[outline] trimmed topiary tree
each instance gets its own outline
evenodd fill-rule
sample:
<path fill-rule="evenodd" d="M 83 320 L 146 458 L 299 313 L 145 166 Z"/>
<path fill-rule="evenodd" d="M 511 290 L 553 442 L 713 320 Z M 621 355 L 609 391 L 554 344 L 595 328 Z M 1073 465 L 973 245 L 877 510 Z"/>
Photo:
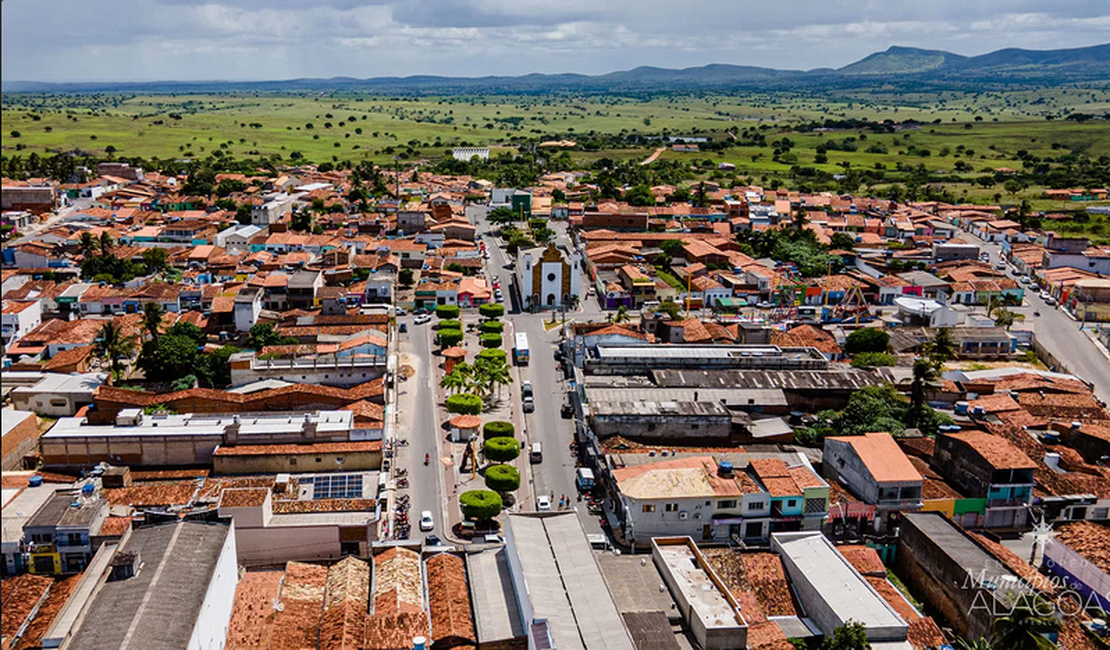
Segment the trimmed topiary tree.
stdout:
<path fill-rule="evenodd" d="M 477 415 L 482 411 L 482 401 L 479 396 L 469 393 L 462 393 L 447 397 L 446 402 L 447 411 L 454 414 Z"/>
<path fill-rule="evenodd" d="M 450 329 L 458 330 L 462 330 L 462 325 L 460 320 L 452 319 L 448 319 L 439 321 L 436 326 L 438 330 L 452 330 Z"/>
<path fill-rule="evenodd" d="M 482 333 L 494 333 L 501 334 L 504 329 L 504 322 L 493 320 L 488 320 L 480 323 L 480 329 Z"/>
<path fill-rule="evenodd" d="M 440 345 L 445 348 L 454 346 L 461 342 L 463 338 L 463 334 L 461 330 L 457 329 L 447 329 L 437 331 L 437 339 Z"/>
<path fill-rule="evenodd" d="M 484 424 L 483 429 L 483 438 L 487 439 L 503 437 L 511 438 L 515 437 L 515 425 L 508 421 L 491 421 Z"/>
<path fill-rule="evenodd" d="M 459 318 L 460 312 L 460 308 L 455 305 L 440 305 L 436 307 L 435 312 L 436 316 L 441 319 L 455 319 Z"/>
<path fill-rule="evenodd" d="M 486 359 L 496 364 L 505 364 L 508 360 L 507 352 L 505 350 L 497 348 L 491 348 L 480 351 L 476 358 L 477 360 Z"/>
<path fill-rule="evenodd" d="M 488 438 L 483 444 L 482 451 L 485 458 L 493 462 L 504 463 L 510 462 L 519 456 L 521 449 L 521 443 L 514 438 L 508 437 Z"/>
<path fill-rule="evenodd" d="M 488 468 L 485 472 L 484 477 L 487 488 L 496 492 L 501 493 L 511 492 L 517 490 L 520 486 L 521 479 L 520 474 L 517 468 L 511 465 L 495 465 Z"/>
<path fill-rule="evenodd" d="M 503 337 L 497 333 L 486 333 L 479 336 L 482 347 L 487 348 L 501 348 L 503 341 Z"/>
<path fill-rule="evenodd" d="M 473 520 L 484 521 L 492 519 L 499 515 L 502 509 L 502 498 L 498 493 L 488 490 L 471 490 L 460 494 L 459 499 L 460 507 L 466 520 Z"/>
<path fill-rule="evenodd" d="M 501 318 L 505 313 L 505 309 L 503 305 L 496 303 L 487 303 L 479 306 L 479 314 L 485 318 Z"/>

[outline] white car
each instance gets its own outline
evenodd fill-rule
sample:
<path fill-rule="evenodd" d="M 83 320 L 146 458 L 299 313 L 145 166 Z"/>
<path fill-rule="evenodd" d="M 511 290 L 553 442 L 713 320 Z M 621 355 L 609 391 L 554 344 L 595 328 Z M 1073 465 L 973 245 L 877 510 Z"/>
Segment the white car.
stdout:
<path fill-rule="evenodd" d="M 408 314 L 407 310 L 402 307 L 396 307 L 395 310 L 395 315 L 398 316 L 405 316 Z"/>
<path fill-rule="evenodd" d="M 431 314 L 422 314 L 416 316 L 414 320 L 414 324 L 419 325 L 427 323 L 431 321 Z"/>
<path fill-rule="evenodd" d="M 434 529 L 434 523 L 433 516 L 431 511 L 422 511 L 420 518 L 419 527 L 421 531 L 430 531 Z"/>
<path fill-rule="evenodd" d="M 1031 280 L 1032 279 L 1028 276 L 1021 276 L 1018 281 L 1022 284 L 1030 284 Z"/>
<path fill-rule="evenodd" d="M 549 496 L 545 495 L 537 496 L 536 501 L 537 511 L 551 511 L 551 500 Z"/>

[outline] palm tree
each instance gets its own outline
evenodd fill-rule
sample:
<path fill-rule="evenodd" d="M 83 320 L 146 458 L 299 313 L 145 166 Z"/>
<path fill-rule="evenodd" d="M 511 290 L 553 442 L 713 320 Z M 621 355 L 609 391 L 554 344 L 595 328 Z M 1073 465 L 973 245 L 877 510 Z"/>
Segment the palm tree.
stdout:
<path fill-rule="evenodd" d="M 1000 297 L 996 295 L 990 295 L 986 303 L 986 313 L 988 318 L 992 317 L 995 311 L 1002 309 L 1003 305 Z"/>
<path fill-rule="evenodd" d="M 91 257 L 98 247 L 98 240 L 89 232 L 85 231 L 81 235 L 79 243 L 79 247 L 82 254 L 85 258 Z"/>
<path fill-rule="evenodd" d="M 630 318 L 627 307 L 621 304 L 613 317 L 613 322 L 618 324 L 628 322 Z"/>
<path fill-rule="evenodd" d="M 799 208 L 794 214 L 792 220 L 792 226 L 799 234 L 804 230 L 808 222 L 808 217 L 804 208 Z"/>
<path fill-rule="evenodd" d="M 157 343 L 165 311 L 161 304 L 156 302 L 149 302 L 144 304 L 142 325 L 143 331 L 149 333 L 153 342 Z"/>
<path fill-rule="evenodd" d="M 464 373 L 460 372 L 456 369 L 445 375 L 440 382 L 440 386 L 450 393 L 455 394 L 467 387 L 468 383 L 467 378 Z"/>
<path fill-rule="evenodd" d="M 497 395 L 497 399 L 501 400 L 501 387 L 510 385 L 512 382 L 512 377 L 508 365 L 502 360 L 492 361 L 486 364 L 485 372 L 489 383 L 492 387 L 496 387 Z"/>
<path fill-rule="evenodd" d="M 1008 650 L 1052 650 L 1057 646 L 1042 635 L 1058 630 L 1059 625 L 1058 621 L 1050 617 L 1043 617 L 1036 614 L 1030 607 L 1026 605 L 1014 609 L 1010 615 L 998 618 L 994 621 L 992 640 L 995 648 L 1004 648 Z"/>
<path fill-rule="evenodd" d="M 937 379 L 937 366 L 929 358 L 919 358 L 914 361 L 913 372 L 913 379 L 911 385 L 911 412 L 910 417 L 916 425 L 917 416 L 924 407 L 927 386 Z"/>
<path fill-rule="evenodd" d="M 1023 317 L 1010 310 L 1001 307 L 995 315 L 995 325 L 1010 330 L 1015 321 Z"/>
<path fill-rule="evenodd" d="M 946 327 L 941 327 L 937 332 L 932 341 L 932 356 L 941 363 L 948 361 L 954 357 L 957 349 L 957 345 L 953 337 L 950 329 Z"/>
<path fill-rule="evenodd" d="M 109 359 L 111 371 L 109 381 L 120 374 L 119 363 L 120 359 L 131 357 L 135 347 L 136 337 L 124 335 L 123 330 L 113 322 L 107 322 L 101 329 L 95 342 L 95 351 L 100 357 Z"/>
<path fill-rule="evenodd" d="M 107 231 L 101 233 L 99 240 L 99 245 L 100 251 L 103 256 L 107 256 L 110 254 L 115 242 L 111 236 Z"/>
<path fill-rule="evenodd" d="M 973 642 L 965 639 L 961 639 L 957 640 L 956 645 L 957 650 L 992 650 L 991 643 L 985 638 L 981 637 Z"/>

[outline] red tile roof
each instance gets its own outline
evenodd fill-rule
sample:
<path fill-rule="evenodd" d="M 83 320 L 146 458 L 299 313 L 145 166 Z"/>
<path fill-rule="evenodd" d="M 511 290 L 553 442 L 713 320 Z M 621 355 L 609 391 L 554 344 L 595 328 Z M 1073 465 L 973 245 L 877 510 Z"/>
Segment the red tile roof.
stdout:
<path fill-rule="evenodd" d="M 0 608 L 3 612 L 3 616 L 0 620 L 0 636 L 9 639 L 17 633 L 46 595 L 51 586 L 53 581 L 47 577 L 29 574 L 23 574 L 13 578 L 5 580 L 0 584 L 2 591 L 0 595 Z"/>
<path fill-rule="evenodd" d="M 857 571 L 866 576 L 871 575 L 883 578 L 886 574 L 886 568 L 877 552 L 871 547 L 860 545 L 844 545 L 836 548 L 847 561 L 855 567 Z"/>
<path fill-rule="evenodd" d="M 42 600 L 37 611 L 18 641 L 12 645 L 10 650 L 30 650 L 40 648 L 43 637 L 72 593 L 76 588 L 83 574 L 79 574 L 54 580 L 44 600 Z M 5 604 L 4 609 L 5 616 L 10 616 Z"/>
<path fill-rule="evenodd" d="M 264 571 L 260 572 L 247 572 L 237 582 L 235 598 L 226 638 L 225 650 L 265 650 L 271 647 L 271 635 L 278 612 L 273 606 L 273 601 L 277 598 L 284 575 L 283 571 Z"/>
<path fill-rule="evenodd" d="M 357 442 L 335 442 L 304 444 L 280 444 L 220 446 L 213 452 L 213 456 L 226 456 L 231 457 L 250 456 L 285 455 L 305 455 L 335 453 L 363 453 L 381 451 L 381 441 L 359 441 Z"/>
<path fill-rule="evenodd" d="M 439 553 L 426 560 L 427 580 L 427 588 L 433 635 L 433 641 L 438 642 L 442 639 L 451 638 L 475 642 L 475 628 L 471 617 L 470 602 L 464 561 L 461 557 L 447 553 Z"/>
<path fill-rule="evenodd" d="M 961 441 L 977 453 L 995 469 L 1036 469 L 1036 464 L 1010 441 L 1003 437 L 979 431 L 967 431 L 955 434 L 948 434 L 951 438 Z"/>
<path fill-rule="evenodd" d="M 876 432 L 858 436 L 842 436 L 829 439 L 850 444 L 876 482 L 911 482 L 923 480 L 921 476 L 914 468 L 891 435 L 885 432 Z"/>
<path fill-rule="evenodd" d="M 1100 569 L 1105 573 L 1110 573 L 1110 544 L 1107 543 L 1107 539 L 1110 534 L 1110 528 L 1089 522 L 1077 522 L 1067 524 L 1058 530 L 1056 536 L 1056 541 L 1064 544 Z"/>

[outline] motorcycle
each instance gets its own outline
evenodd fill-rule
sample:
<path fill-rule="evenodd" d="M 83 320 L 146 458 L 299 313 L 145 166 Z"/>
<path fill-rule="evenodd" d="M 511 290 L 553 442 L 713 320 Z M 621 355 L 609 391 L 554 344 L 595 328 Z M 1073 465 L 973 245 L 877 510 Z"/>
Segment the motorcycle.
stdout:
<path fill-rule="evenodd" d="M 1040 313 L 1039 310 L 1035 310 L 1032 314 L 1036 317 L 1040 317 Z"/>
<path fill-rule="evenodd" d="M 409 484 L 408 480 L 406 478 L 402 478 L 397 480 L 397 487 L 400 488 L 406 488 L 410 485 Z"/>
<path fill-rule="evenodd" d="M 430 454 L 426 454 L 425 457 L 424 461 L 424 465 L 427 466 L 430 464 Z"/>

